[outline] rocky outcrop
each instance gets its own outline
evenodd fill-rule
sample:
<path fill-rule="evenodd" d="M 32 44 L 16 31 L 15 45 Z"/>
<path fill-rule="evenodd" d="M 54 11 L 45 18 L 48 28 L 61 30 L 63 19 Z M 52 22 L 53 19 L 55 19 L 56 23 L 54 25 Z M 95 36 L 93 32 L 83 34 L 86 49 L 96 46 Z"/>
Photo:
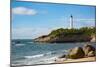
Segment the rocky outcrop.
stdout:
<path fill-rule="evenodd" d="M 60 28 L 55 30 L 52 30 L 48 35 L 44 35 L 39 37 L 33 40 L 37 42 L 41 42 L 54 43 L 59 43 L 72 42 L 91 42 L 89 41 L 94 42 L 95 40 L 95 27 L 91 28 L 85 27 L 81 27 L 83 28 L 75 29 L 77 28 L 69 29 L 65 28 L 67 29 Z"/>
<path fill-rule="evenodd" d="M 33 40 L 36 42 L 49 42 L 51 38 L 47 36 L 42 36 Z"/>
<path fill-rule="evenodd" d="M 89 42 L 91 39 L 92 38 L 88 36 L 78 35 L 74 35 L 68 36 L 70 35 L 66 36 L 58 36 L 54 37 L 47 35 L 49 36 L 42 37 L 44 36 L 42 36 L 38 38 L 34 39 L 34 41 L 38 42 L 42 42 L 55 43 L 60 43 L 73 42 Z M 76 38 L 77 38 L 77 39 L 76 40 Z"/>
<path fill-rule="evenodd" d="M 83 58 L 85 54 L 84 53 L 83 49 L 80 47 L 76 47 L 72 49 L 71 49 L 69 53 L 68 54 L 68 58 L 75 59 L 79 58 Z"/>

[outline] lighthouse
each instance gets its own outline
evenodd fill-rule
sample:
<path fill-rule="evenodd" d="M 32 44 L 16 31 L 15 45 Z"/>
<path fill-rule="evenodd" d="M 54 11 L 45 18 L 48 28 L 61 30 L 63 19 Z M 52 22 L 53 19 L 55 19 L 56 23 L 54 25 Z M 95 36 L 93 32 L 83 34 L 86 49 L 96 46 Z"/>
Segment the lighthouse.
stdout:
<path fill-rule="evenodd" d="M 71 14 L 70 19 L 70 29 L 74 28 L 73 27 L 73 16 Z"/>

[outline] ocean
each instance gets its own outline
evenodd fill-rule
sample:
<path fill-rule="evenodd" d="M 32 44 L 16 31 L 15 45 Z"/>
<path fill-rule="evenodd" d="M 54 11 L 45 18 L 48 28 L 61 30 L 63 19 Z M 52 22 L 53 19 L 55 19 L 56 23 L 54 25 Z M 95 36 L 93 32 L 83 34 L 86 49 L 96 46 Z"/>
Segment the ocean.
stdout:
<path fill-rule="evenodd" d="M 11 65 L 15 66 L 20 65 L 31 65 L 46 64 L 50 64 L 55 62 L 55 58 L 56 59 L 61 56 L 68 53 L 68 49 L 75 48 L 73 47 L 79 46 L 81 47 L 85 45 L 86 43 L 87 42 L 83 42 L 79 43 L 81 42 L 75 43 L 41 43 L 35 42 L 31 39 L 15 39 L 17 40 L 12 40 L 11 43 Z M 95 44 L 95 42 L 91 42 L 89 43 L 95 47 L 96 42 Z"/>

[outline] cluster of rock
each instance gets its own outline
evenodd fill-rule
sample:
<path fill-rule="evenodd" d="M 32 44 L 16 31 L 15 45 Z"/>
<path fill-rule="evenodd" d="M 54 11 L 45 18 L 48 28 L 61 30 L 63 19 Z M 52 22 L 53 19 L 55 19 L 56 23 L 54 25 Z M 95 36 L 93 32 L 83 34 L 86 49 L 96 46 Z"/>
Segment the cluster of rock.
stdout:
<path fill-rule="evenodd" d="M 88 44 L 82 47 L 77 47 L 70 49 L 67 55 L 64 55 L 59 58 L 64 58 L 64 57 L 72 59 L 75 59 L 87 57 L 92 57 L 96 55 L 96 51 L 94 47 L 91 45 L 88 45 Z"/>

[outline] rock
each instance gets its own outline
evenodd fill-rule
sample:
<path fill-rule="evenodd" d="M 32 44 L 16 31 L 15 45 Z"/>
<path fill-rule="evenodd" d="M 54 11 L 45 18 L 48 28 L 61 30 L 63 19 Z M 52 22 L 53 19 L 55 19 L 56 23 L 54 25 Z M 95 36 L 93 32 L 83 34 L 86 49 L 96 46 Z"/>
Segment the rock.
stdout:
<path fill-rule="evenodd" d="M 66 58 L 66 55 L 63 55 L 58 58 Z"/>
<path fill-rule="evenodd" d="M 71 48 L 70 52 L 69 52 L 67 57 L 73 59 L 83 58 L 85 54 L 84 53 L 83 49 L 80 47 L 76 47 L 72 49 Z"/>
<path fill-rule="evenodd" d="M 90 41 L 92 42 L 96 42 L 96 36 L 94 35 L 91 36 L 92 39 Z"/>
<path fill-rule="evenodd" d="M 88 53 L 91 51 L 95 51 L 95 48 L 91 45 L 86 44 L 83 48 L 83 50 L 85 54 L 85 56 L 88 56 Z"/>
<path fill-rule="evenodd" d="M 88 57 L 92 57 L 95 56 L 95 51 L 91 51 L 88 53 Z"/>

